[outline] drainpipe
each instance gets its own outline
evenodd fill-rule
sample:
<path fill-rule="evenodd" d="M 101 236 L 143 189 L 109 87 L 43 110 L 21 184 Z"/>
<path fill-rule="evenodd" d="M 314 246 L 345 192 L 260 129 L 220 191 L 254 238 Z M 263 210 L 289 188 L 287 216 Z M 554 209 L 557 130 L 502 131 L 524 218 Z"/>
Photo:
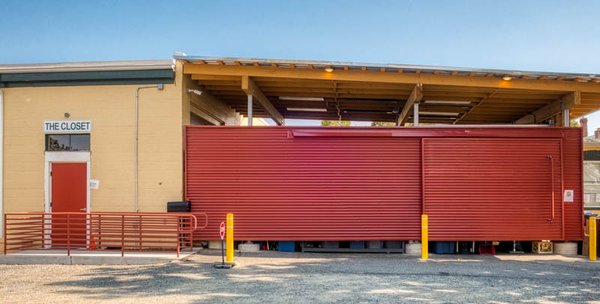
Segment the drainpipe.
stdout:
<path fill-rule="evenodd" d="M 138 87 L 136 90 L 135 99 L 135 132 L 134 155 L 134 183 L 134 206 L 135 212 L 139 212 L 139 96 L 140 90 L 145 89 L 155 88 L 159 90 L 163 90 L 165 85 L 161 83 L 156 85 Z"/>

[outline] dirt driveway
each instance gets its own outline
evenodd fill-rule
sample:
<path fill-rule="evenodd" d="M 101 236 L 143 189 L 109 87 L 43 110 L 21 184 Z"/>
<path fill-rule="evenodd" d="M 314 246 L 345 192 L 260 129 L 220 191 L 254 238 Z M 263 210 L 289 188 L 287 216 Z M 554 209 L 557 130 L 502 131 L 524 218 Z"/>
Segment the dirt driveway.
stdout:
<path fill-rule="evenodd" d="M 264 253 L 237 257 L 240 265 L 231 270 L 216 270 L 211 265 L 221 258 L 214 252 L 202 252 L 184 261 L 160 265 L 130 266 L 50 265 L 0 265 L 0 303 L 73 303 L 77 302 L 142 303 L 315 303 L 324 302 L 347 303 L 393 303 L 397 302 L 416 303 L 420 302 L 437 303 L 600 303 L 600 263 L 586 262 L 582 259 L 553 256 L 433 256 L 428 262 L 419 262 L 416 258 L 400 255 L 289 254 L 281 253 Z"/>

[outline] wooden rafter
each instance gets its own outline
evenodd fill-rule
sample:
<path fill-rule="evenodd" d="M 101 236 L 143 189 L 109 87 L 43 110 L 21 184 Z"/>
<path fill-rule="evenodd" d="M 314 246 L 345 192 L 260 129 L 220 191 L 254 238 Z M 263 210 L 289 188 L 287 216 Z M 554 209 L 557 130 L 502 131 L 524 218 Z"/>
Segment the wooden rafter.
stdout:
<path fill-rule="evenodd" d="M 518 119 L 514 124 L 532 124 L 541 122 L 559 113 L 564 109 L 572 109 L 576 105 L 581 104 L 581 93 L 577 91 L 569 93 L 563 96 L 558 100 Z"/>
<path fill-rule="evenodd" d="M 248 95 L 251 95 L 256 98 L 259 103 L 262 107 L 271 117 L 278 125 L 284 125 L 284 117 L 273 105 L 260 89 L 251 78 L 247 76 L 243 76 L 241 86 L 242 90 Z"/>
<path fill-rule="evenodd" d="M 417 83 L 414 87 L 405 104 L 402 110 L 398 116 L 397 123 L 398 126 L 402 126 L 406 121 L 409 115 L 408 115 L 413 106 L 415 102 L 420 102 L 423 96 L 423 90 L 422 85 L 421 83 Z"/>
<path fill-rule="evenodd" d="M 499 90 L 498 88 L 491 93 L 485 97 L 481 99 L 478 103 L 472 106 L 469 110 L 459 117 L 452 123 L 455 124 L 456 124 L 462 120 L 468 115 L 472 112 L 478 107 L 485 101 L 497 94 L 497 93 Z"/>

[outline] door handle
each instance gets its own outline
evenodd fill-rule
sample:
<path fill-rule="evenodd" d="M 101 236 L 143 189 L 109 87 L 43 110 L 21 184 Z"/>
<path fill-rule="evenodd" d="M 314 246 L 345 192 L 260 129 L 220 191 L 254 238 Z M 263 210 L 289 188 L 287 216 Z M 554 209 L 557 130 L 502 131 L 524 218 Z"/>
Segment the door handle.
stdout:
<path fill-rule="evenodd" d="M 87 211 L 87 208 L 81 208 L 80 211 Z"/>

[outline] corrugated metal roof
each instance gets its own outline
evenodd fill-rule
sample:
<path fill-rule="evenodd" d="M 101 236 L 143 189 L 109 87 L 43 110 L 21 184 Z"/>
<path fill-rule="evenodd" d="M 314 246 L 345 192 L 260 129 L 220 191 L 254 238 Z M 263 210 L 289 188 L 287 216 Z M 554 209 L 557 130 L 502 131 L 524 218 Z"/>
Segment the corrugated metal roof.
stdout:
<path fill-rule="evenodd" d="M 564 73 L 533 71 L 470 68 L 458 67 L 438 66 L 399 64 L 383 64 L 331 61 L 297 60 L 273 59 L 252 58 L 218 57 L 190 56 L 183 54 L 177 54 L 173 57 L 178 60 L 184 60 L 193 63 L 228 65 L 257 66 L 275 66 L 283 68 L 314 68 L 319 69 L 332 68 L 335 70 L 366 70 L 392 72 L 419 73 L 424 73 L 448 75 L 460 75 L 498 77 L 509 76 L 515 78 L 574 81 L 587 82 L 589 81 L 600 82 L 600 75 L 585 73 Z"/>
<path fill-rule="evenodd" d="M 8 64 L 0 65 L 0 74 L 25 73 L 56 72 L 75 72 L 98 71 L 123 71 L 146 70 L 154 70 L 175 69 L 175 65 L 174 60 L 170 59 L 164 60 L 144 60 L 122 61 L 104 61 L 82 62 L 47 63 L 37 64 Z"/>

